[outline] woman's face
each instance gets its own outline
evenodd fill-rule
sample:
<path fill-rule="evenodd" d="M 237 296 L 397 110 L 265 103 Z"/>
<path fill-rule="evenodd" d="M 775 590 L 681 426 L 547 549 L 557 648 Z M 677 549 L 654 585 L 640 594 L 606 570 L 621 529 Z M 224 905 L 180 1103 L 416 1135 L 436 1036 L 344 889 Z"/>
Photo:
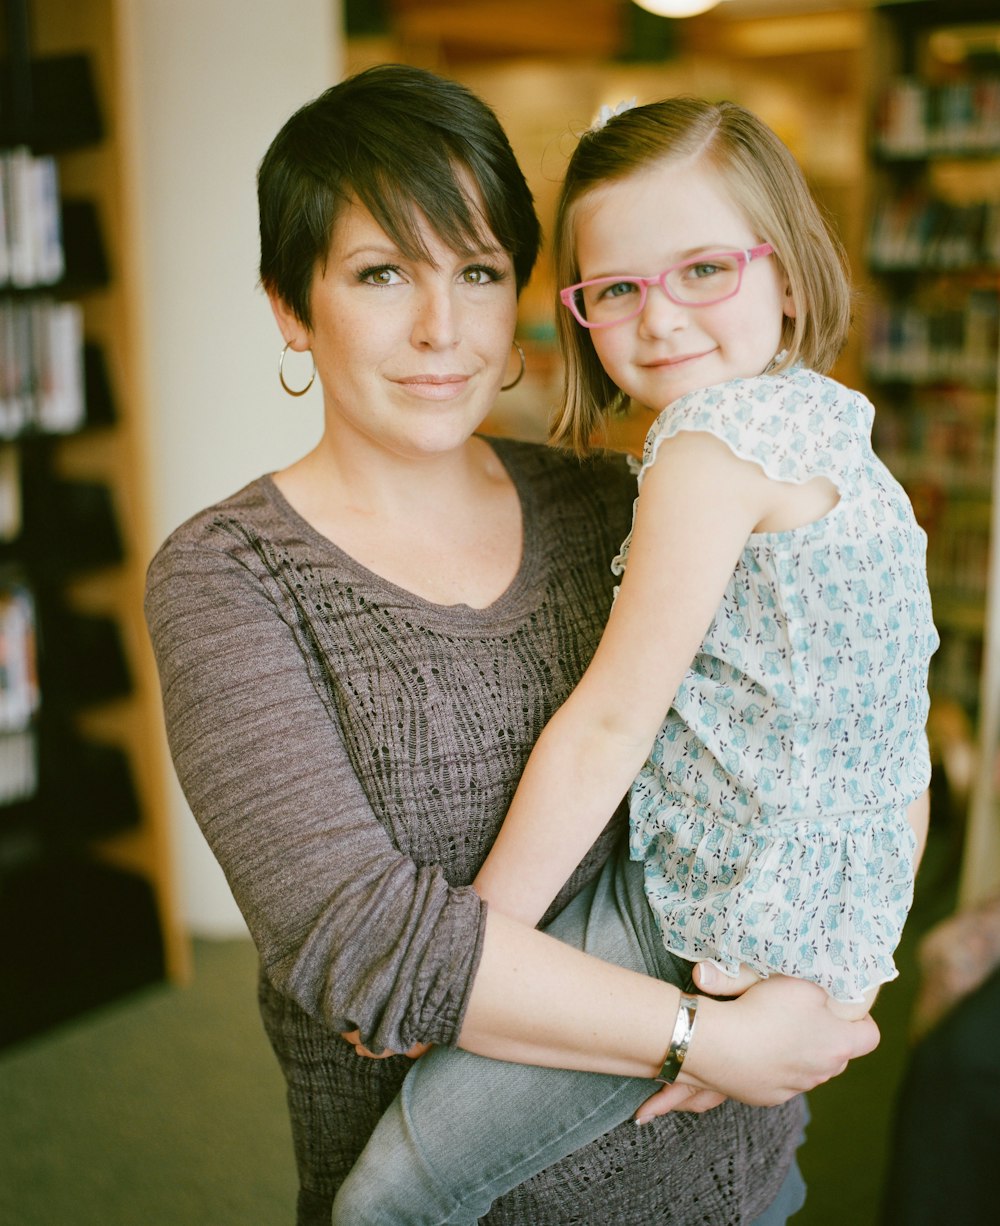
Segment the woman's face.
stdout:
<path fill-rule="evenodd" d="M 419 228 L 432 262 L 407 258 L 362 205 L 354 201 L 337 218 L 325 267 L 317 268 L 311 292 L 312 327 L 293 339 L 293 347 L 311 348 L 323 389 L 328 433 L 340 444 L 391 452 L 406 457 L 439 454 L 462 445 L 490 411 L 511 359 L 518 298 L 511 257 L 489 235 L 473 257 L 458 255 L 422 222 Z"/>

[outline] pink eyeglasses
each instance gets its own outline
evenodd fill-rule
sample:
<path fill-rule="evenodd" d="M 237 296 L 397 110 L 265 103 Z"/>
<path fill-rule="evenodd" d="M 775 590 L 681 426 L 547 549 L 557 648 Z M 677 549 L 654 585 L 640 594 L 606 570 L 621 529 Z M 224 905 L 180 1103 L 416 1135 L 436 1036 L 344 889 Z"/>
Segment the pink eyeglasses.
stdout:
<path fill-rule="evenodd" d="M 631 320 L 640 314 L 645 306 L 649 287 L 657 284 L 671 301 L 685 306 L 709 306 L 735 296 L 739 291 L 745 266 L 753 260 L 775 254 L 772 245 L 764 243 L 750 249 L 703 255 L 679 263 L 654 276 L 611 276 L 585 281 L 560 290 L 560 299 L 583 327 L 590 329 L 610 327 Z"/>

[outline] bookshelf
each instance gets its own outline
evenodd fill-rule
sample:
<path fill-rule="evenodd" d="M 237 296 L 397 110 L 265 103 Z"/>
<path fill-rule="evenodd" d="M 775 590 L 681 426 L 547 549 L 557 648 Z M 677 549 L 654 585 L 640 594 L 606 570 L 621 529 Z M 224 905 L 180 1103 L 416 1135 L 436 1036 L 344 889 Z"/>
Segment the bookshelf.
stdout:
<path fill-rule="evenodd" d="M 124 148 L 117 116 L 116 4 L 109 0 L 0 0 L 0 171 L 4 206 L 0 246 L 0 917 L 12 938 L 0 953 L 0 1047 L 152 982 L 185 977 L 188 956 L 173 900 L 155 683 L 141 618 L 143 495 L 135 438 L 139 411 L 135 346 L 130 327 L 129 237 Z"/>
<path fill-rule="evenodd" d="M 1000 349 L 1000 15 L 993 0 L 917 0 L 876 5 L 872 12 L 870 130 L 871 187 L 866 257 L 865 374 L 876 409 L 875 446 L 907 489 L 928 536 L 928 570 L 941 646 L 931 665 L 931 732 L 966 727 L 970 742 L 978 740 L 978 764 L 969 780 L 972 796 L 965 850 L 967 894 L 970 870 L 982 883 L 990 875 L 1000 887 L 1000 846 L 989 851 L 981 836 L 995 844 L 994 764 L 999 744 L 996 704 L 1000 698 L 1000 670 L 994 662 L 1000 615 L 992 563 L 998 540 L 997 460 L 998 356 Z"/>

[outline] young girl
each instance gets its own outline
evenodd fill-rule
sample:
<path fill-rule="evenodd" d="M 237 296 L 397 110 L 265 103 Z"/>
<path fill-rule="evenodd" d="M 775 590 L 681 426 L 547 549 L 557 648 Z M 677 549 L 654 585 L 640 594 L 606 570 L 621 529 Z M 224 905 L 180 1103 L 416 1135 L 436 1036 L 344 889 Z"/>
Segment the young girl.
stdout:
<path fill-rule="evenodd" d="M 937 642 L 924 573 L 925 538 L 900 487 L 871 450 L 869 401 L 823 375 L 845 342 L 850 310 L 844 262 L 790 153 L 765 125 L 737 105 L 673 99 L 621 112 L 583 137 L 567 171 L 555 233 L 568 399 L 553 436 L 584 453 L 611 408 L 628 398 L 650 415 L 632 530 L 613 566 L 623 578 L 601 643 L 583 679 L 541 734 L 496 844 L 475 883 L 493 907 L 534 924 L 630 787 L 631 858 L 642 863 L 646 894 L 663 946 L 700 967 L 701 987 L 713 976 L 735 992 L 757 977 L 778 974 L 810 979 L 847 1015 L 864 1015 L 879 986 L 896 975 L 892 957 L 912 896 L 914 866 L 925 829 L 927 666 Z M 629 1116 L 621 1098 L 560 1120 L 548 1088 L 550 1074 L 438 1051 L 418 1062 L 335 1204 L 336 1222 L 474 1222 L 501 1192 Z M 683 996 L 662 1077 L 674 1081 L 694 1036 L 697 996 Z M 641 931 L 645 919 L 633 914 L 616 919 Z"/>

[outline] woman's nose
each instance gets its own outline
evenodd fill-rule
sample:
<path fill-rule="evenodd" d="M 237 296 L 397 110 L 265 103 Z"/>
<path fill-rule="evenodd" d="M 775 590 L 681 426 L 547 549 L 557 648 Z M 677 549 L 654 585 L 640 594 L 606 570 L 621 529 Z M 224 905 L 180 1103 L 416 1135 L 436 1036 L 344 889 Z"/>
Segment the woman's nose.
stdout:
<path fill-rule="evenodd" d="M 413 335 L 415 344 L 435 348 L 451 347 L 458 339 L 459 320 L 450 287 L 434 285 L 423 287 L 419 297 Z"/>

